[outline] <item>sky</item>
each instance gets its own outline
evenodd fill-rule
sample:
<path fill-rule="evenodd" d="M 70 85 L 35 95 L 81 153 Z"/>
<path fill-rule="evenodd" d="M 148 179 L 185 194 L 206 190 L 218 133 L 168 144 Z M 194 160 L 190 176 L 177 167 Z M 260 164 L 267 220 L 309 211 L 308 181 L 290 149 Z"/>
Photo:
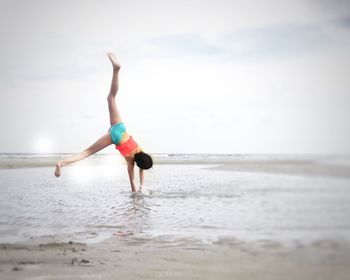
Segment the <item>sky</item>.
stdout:
<path fill-rule="evenodd" d="M 122 64 L 117 102 L 128 131 L 145 151 L 152 153 L 218 153 L 259 154 L 350 154 L 350 81 L 349 77 L 350 55 L 350 1 L 332 0 L 295 0 L 193 1 L 189 0 L 101 1 L 0 0 L 0 131 L 0 153 L 74 153 L 84 149 L 108 131 L 109 121 L 106 99 L 113 70 L 105 52 L 111 51 L 116 53 Z M 111 146 L 102 151 L 108 153 L 118 152 Z"/>

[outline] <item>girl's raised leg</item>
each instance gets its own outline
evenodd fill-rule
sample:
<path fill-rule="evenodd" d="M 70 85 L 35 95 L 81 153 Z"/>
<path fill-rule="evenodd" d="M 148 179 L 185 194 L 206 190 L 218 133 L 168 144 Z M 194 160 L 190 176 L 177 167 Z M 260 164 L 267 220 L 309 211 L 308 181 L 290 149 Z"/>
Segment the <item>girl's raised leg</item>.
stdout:
<path fill-rule="evenodd" d="M 56 163 L 55 176 L 58 177 L 60 176 L 61 168 L 66 165 L 69 164 L 79 161 L 95 153 L 112 144 L 109 132 L 99 139 L 92 145 L 83 151 L 79 153 L 69 157 Z"/>
<path fill-rule="evenodd" d="M 119 71 L 121 67 L 120 63 L 116 57 L 113 53 L 106 53 L 109 58 L 112 64 L 113 68 L 113 74 L 111 84 L 110 91 L 107 98 L 109 111 L 110 120 L 110 124 L 111 126 L 118 123 L 122 121 L 121 118 L 120 114 L 116 105 L 115 98 L 119 88 Z"/>

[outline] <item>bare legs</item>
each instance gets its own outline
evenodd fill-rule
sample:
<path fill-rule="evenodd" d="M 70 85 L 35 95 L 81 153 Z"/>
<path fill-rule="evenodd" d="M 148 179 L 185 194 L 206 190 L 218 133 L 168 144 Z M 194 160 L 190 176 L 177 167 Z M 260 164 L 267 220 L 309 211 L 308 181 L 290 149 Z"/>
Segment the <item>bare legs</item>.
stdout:
<path fill-rule="evenodd" d="M 69 157 L 63 160 L 56 163 L 55 176 L 58 177 L 60 176 L 61 168 L 62 167 L 68 164 L 70 164 L 81 160 L 95 153 L 112 144 L 111 141 L 109 133 L 103 136 L 99 139 L 92 145 L 83 151 L 79 153 Z"/>
<path fill-rule="evenodd" d="M 110 117 L 110 124 L 112 125 L 121 122 L 121 118 L 115 102 L 115 97 L 117 93 L 119 86 L 119 79 L 118 74 L 121 67 L 119 62 L 113 53 L 107 53 L 108 56 L 112 63 L 113 67 L 113 73 L 110 91 L 107 99 L 108 101 L 108 105 Z M 95 153 L 112 144 L 109 132 L 99 139 L 93 144 L 89 147 L 83 151 L 79 153 L 69 157 L 56 163 L 55 176 L 59 177 L 61 172 L 61 168 L 66 165 L 79 161 Z"/>
<path fill-rule="evenodd" d="M 121 67 L 120 63 L 119 62 L 113 53 L 107 53 L 107 54 L 109 58 L 112 63 L 113 69 L 113 73 L 110 90 L 109 94 L 107 98 L 109 111 L 110 121 L 110 125 L 113 125 L 118 123 L 122 121 L 121 118 L 120 114 L 116 105 L 115 98 L 119 88 L 119 71 Z"/>

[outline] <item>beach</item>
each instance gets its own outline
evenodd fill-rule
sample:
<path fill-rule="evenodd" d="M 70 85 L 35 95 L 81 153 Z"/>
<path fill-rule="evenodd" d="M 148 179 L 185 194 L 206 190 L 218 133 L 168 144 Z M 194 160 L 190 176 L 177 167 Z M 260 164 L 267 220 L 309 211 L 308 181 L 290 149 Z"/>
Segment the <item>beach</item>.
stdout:
<path fill-rule="evenodd" d="M 1 155 L 0 160 L 1 195 L 0 200 L 0 279 L 214 279 L 349 279 L 350 247 L 350 170 L 349 157 L 330 156 L 212 155 L 163 155 L 155 156 L 155 166 L 146 176 L 149 195 L 131 196 L 124 166 L 116 156 L 98 155 L 80 163 L 63 169 L 62 177 L 58 179 L 53 176 L 53 163 L 64 155 Z"/>
<path fill-rule="evenodd" d="M 110 238 L 98 244 L 89 246 L 77 243 L 61 243 L 54 240 L 50 242 L 37 245 L 23 244 L 0 246 L 1 279 L 165 279 L 299 279 L 348 279 L 350 271 L 348 266 L 350 259 L 349 248 L 327 241 L 315 243 L 305 247 L 293 248 L 287 248 L 276 242 L 267 241 L 256 243 L 247 243 L 234 239 L 219 241 L 213 244 L 205 244 L 197 240 L 185 239 L 170 242 L 166 240 L 134 238 L 129 236 L 125 238 L 119 237 Z"/>

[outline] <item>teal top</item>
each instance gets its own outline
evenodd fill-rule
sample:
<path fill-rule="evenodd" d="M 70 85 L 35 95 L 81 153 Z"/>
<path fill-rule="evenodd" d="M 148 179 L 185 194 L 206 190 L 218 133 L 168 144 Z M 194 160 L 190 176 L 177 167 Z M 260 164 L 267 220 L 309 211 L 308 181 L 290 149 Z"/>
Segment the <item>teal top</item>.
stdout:
<path fill-rule="evenodd" d="M 122 140 L 124 135 L 126 132 L 126 128 L 123 122 L 122 122 L 112 125 L 109 130 L 112 143 L 116 145 L 118 145 L 121 141 Z"/>

